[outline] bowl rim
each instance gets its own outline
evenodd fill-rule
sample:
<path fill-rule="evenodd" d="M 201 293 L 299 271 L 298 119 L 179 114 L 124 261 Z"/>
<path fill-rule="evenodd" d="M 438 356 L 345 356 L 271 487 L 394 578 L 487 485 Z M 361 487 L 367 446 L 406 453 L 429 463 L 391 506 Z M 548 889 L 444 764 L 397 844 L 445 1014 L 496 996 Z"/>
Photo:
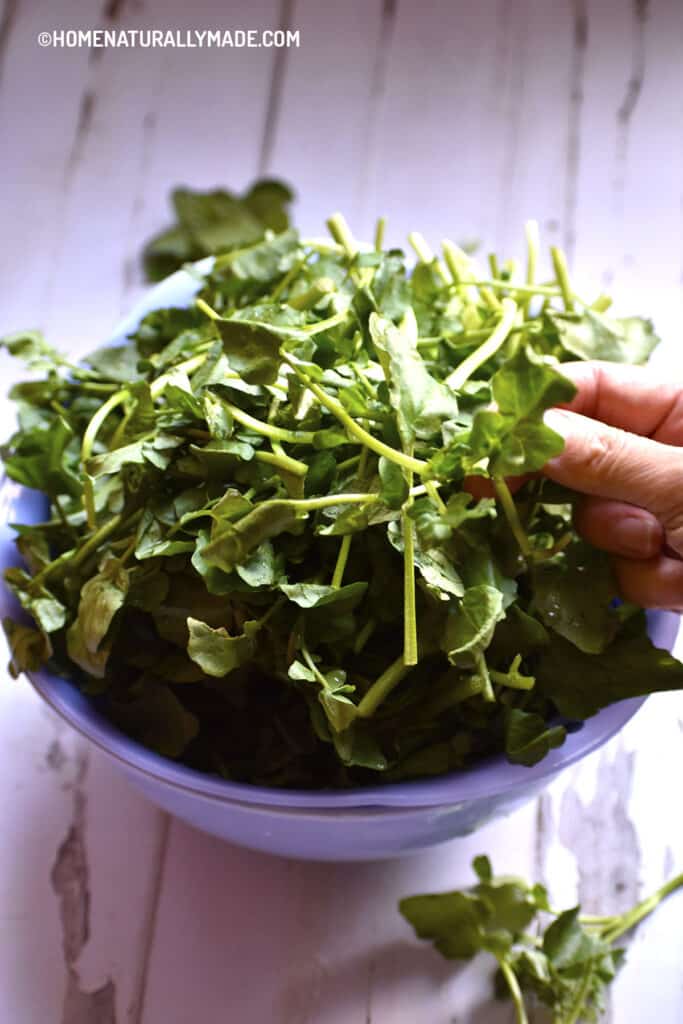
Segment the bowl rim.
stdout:
<path fill-rule="evenodd" d="M 486 757 L 465 769 L 436 777 L 342 790 L 291 790 L 234 782 L 198 771 L 156 753 L 124 734 L 108 721 L 70 681 L 43 670 L 26 673 L 34 689 L 59 716 L 112 759 L 127 769 L 158 783 L 206 799 L 272 810 L 299 809 L 343 811 L 366 808 L 395 808 L 411 809 L 448 806 L 479 800 L 491 800 L 553 776 L 601 746 L 624 726 L 641 706 L 645 698 L 635 698 L 613 704 L 586 721 L 578 731 L 568 734 L 565 742 L 532 767 L 510 764 L 503 754 Z M 213 256 L 182 268 L 147 290 L 113 331 L 106 344 L 121 343 L 147 313 L 162 306 L 187 303 L 200 286 L 200 277 L 213 265 Z M 14 554 L 8 515 L 14 497 L 30 500 L 31 491 L 4 479 L 0 507 L 0 546 L 11 547 L 12 557 L 1 556 L 5 565 L 13 564 Z M 679 615 L 669 612 L 650 613 L 650 626 L 662 635 L 660 646 L 672 647 L 678 630 Z M 0 592 L 0 609 L 3 614 L 17 610 L 4 586 Z"/>

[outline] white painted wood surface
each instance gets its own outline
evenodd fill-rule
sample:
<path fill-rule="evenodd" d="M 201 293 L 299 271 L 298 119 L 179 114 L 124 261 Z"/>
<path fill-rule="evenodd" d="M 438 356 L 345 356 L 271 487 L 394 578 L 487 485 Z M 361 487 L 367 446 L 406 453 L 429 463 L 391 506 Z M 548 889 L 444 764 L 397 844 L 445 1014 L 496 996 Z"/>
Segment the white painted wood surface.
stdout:
<path fill-rule="evenodd" d="M 143 287 L 136 256 L 144 239 L 167 222 L 166 192 L 175 184 L 243 186 L 259 171 L 283 175 L 299 186 L 298 223 L 317 233 L 331 208 L 344 208 L 358 234 L 368 233 L 378 212 L 387 216 L 393 242 L 417 226 L 436 244 L 444 234 L 519 254 L 523 219 L 537 216 L 548 241 L 565 243 L 580 274 L 611 287 L 630 310 L 655 313 L 668 342 L 657 358 L 662 365 L 680 362 L 683 146 L 683 6 L 675 0 L 480 1 L 348 0 L 343 4 L 296 0 L 180 4 L 153 0 L 6 0 L 0 7 L 0 332 L 40 324 L 53 342 L 73 351 L 100 342 Z M 557 904 L 581 898 L 589 909 L 618 910 L 683 866 L 683 823 L 677 786 L 683 775 L 683 698 L 655 697 L 617 739 L 555 783 L 536 804 L 467 838 L 406 862 L 333 867 L 282 861 L 229 847 L 168 819 L 131 792 L 101 758 L 51 716 L 26 684 L 2 677 L 0 688 L 0 827 L 0 1021 L 4 1024 L 362 1024 L 508 1024 L 511 1011 L 487 1001 L 488 976 L 481 963 L 455 970 L 413 939 L 394 908 L 401 894 L 467 883 L 471 856 L 486 849 L 500 869 L 535 875 L 549 884 Z M 655 1013 L 661 1024 L 683 1021 L 681 904 L 674 899 L 636 934 L 606 1017 L 613 1024 L 638 1024 Z M 262 28 L 283 24 L 302 31 L 299 50 L 135 50 L 39 49 L 35 34 L 51 27 Z"/>

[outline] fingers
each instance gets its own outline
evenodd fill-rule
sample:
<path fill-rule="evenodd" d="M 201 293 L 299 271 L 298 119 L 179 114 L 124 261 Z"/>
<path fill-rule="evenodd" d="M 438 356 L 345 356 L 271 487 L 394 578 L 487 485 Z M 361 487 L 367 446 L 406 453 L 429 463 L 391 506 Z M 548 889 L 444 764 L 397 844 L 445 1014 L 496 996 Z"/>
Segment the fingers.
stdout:
<path fill-rule="evenodd" d="M 664 543 L 664 532 L 660 523 L 650 512 L 627 503 L 586 496 L 577 507 L 574 518 L 577 531 L 592 545 L 613 554 L 632 559 L 650 559 L 659 554 Z"/>
<path fill-rule="evenodd" d="M 679 611 L 683 610 L 683 561 L 673 559 L 662 554 L 651 559 L 637 560 L 618 558 L 614 559 L 614 569 L 621 594 L 626 600 L 648 608 L 661 608 Z"/>
<path fill-rule="evenodd" d="M 670 445 L 683 445 L 683 381 L 673 378 L 667 381 L 662 380 L 662 373 L 649 368 L 593 361 L 562 364 L 561 370 L 578 388 L 577 396 L 565 407 L 580 414 Z"/>
<path fill-rule="evenodd" d="M 666 541 L 676 553 L 683 554 L 683 506 L 680 483 L 683 479 L 683 449 L 629 433 L 570 411 L 553 409 L 546 412 L 545 422 L 565 438 L 565 447 L 562 453 L 550 461 L 544 469 L 545 475 L 566 486 L 584 493 L 639 506 L 647 510 L 661 522 L 666 534 Z"/>

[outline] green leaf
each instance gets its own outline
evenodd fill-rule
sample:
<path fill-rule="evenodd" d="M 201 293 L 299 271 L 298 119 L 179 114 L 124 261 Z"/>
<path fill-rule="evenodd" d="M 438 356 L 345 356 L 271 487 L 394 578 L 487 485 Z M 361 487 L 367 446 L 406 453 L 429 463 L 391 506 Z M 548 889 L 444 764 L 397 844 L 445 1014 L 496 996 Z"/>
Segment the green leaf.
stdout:
<path fill-rule="evenodd" d="M 289 230 L 248 247 L 219 258 L 216 265 L 217 269 L 222 272 L 227 271 L 243 281 L 256 281 L 260 283 L 269 283 L 288 272 L 296 262 L 300 254 L 298 235 L 295 231 Z"/>
<path fill-rule="evenodd" d="M 244 622 L 243 633 L 237 636 L 230 636 L 225 628 L 214 629 L 202 621 L 188 617 L 187 624 L 189 635 L 187 650 L 188 655 L 202 670 L 206 675 L 218 678 L 222 678 L 254 657 L 255 649 L 255 639 L 261 625 L 256 621 Z"/>
<path fill-rule="evenodd" d="M 648 638 L 645 613 L 637 613 L 625 622 L 610 645 L 598 656 L 587 654 L 565 639 L 558 637 L 541 652 L 535 671 L 538 690 L 551 699 L 560 712 L 568 718 L 580 720 L 590 717 L 604 707 L 621 700 L 656 692 L 683 689 L 683 665 L 667 652 L 656 648 Z"/>
<path fill-rule="evenodd" d="M 483 584 L 466 589 L 458 610 L 448 618 L 443 641 L 444 647 L 450 660 L 454 660 L 459 653 L 484 651 L 491 641 L 497 622 L 504 617 L 503 604 L 503 597 L 499 589 Z"/>
<path fill-rule="evenodd" d="M 478 855 L 473 860 L 472 867 L 480 882 L 488 883 L 491 882 L 493 875 L 490 859 L 485 855 Z"/>
<path fill-rule="evenodd" d="M 256 507 L 234 524 L 223 519 L 216 519 L 211 532 L 211 540 L 204 550 L 203 555 L 206 562 L 226 572 L 232 572 L 236 566 L 244 564 L 255 549 L 265 541 L 291 529 L 296 523 L 295 513 L 287 502 L 274 500 Z"/>
<path fill-rule="evenodd" d="M 367 582 L 359 582 L 336 588 L 324 585 L 309 583 L 281 584 L 280 589 L 288 599 L 303 608 L 307 609 L 327 606 L 333 604 L 343 604 L 348 608 L 353 608 L 362 600 L 367 589 Z"/>
<path fill-rule="evenodd" d="M 70 446 L 75 433 L 63 416 L 55 416 L 49 427 L 17 432 L 3 451 L 4 466 L 9 477 L 21 484 L 30 488 L 43 491 L 52 497 L 62 494 L 76 497 L 80 496 L 82 488 L 76 469 L 76 460 Z"/>
<path fill-rule="evenodd" d="M 91 652 L 95 652 L 106 635 L 117 612 L 124 604 L 129 586 L 129 578 L 127 572 L 116 559 L 108 558 L 103 563 L 98 574 L 85 582 L 81 589 L 78 613 L 78 619 L 85 647 Z"/>
<path fill-rule="evenodd" d="M 651 321 L 639 317 L 615 318 L 586 308 L 578 318 L 560 314 L 549 314 L 549 319 L 555 328 L 562 346 L 571 354 L 587 360 L 606 360 L 610 362 L 644 364 L 660 340 L 656 335 Z"/>
<path fill-rule="evenodd" d="M 128 700 L 112 700 L 109 705 L 112 716 L 118 725 L 144 745 L 166 757 L 177 758 L 183 753 L 188 745 L 199 734 L 199 724 L 195 715 L 187 711 L 169 687 L 151 678 L 145 678 L 133 687 Z"/>
<path fill-rule="evenodd" d="M 0 338 L 0 348 L 4 346 L 11 355 L 24 361 L 31 370 L 38 371 L 52 370 L 59 366 L 63 363 L 63 359 L 59 353 L 47 343 L 42 332 L 38 330 L 18 331 Z"/>
<path fill-rule="evenodd" d="M 16 622 L 10 618 L 3 618 L 2 624 L 7 640 L 11 657 L 9 668 L 10 675 L 15 679 L 23 672 L 32 672 L 40 668 L 52 656 L 52 648 L 47 634 L 41 631 Z"/>
<path fill-rule="evenodd" d="M 247 322 L 243 320 L 219 320 L 215 322 L 222 339 L 224 351 L 232 368 L 246 381 L 251 384 L 271 384 L 276 381 L 281 363 L 280 348 L 283 339 L 280 333 L 263 324 Z"/>
<path fill-rule="evenodd" d="M 505 416 L 510 416 L 515 423 L 539 416 L 548 408 L 570 400 L 576 393 L 576 386 L 544 359 L 527 346 L 519 348 L 513 357 L 507 360 L 499 370 L 493 375 L 491 383 L 493 398 L 500 412 Z"/>
<path fill-rule="evenodd" d="M 566 730 L 562 725 L 548 726 L 544 718 L 539 714 L 526 712 L 517 708 L 509 708 L 506 715 L 505 726 L 505 752 L 510 763 L 530 766 L 536 764 L 546 756 L 551 749 L 561 746 L 566 737 Z"/>
<path fill-rule="evenodd" d="M 590 654 L 600 654 L 608 647 L 618 628 L 619 618 L 613 602 L 619 591 L 607 555 L 584 544 L 574 544 L 566 554 L 537 566 L 533 575 L 535 606 L 545 625 L 571 642 L 581 650 Z M 590 580 L 590 587 L 586 586 L 586 580 Z"/>
<path fill-rule="evenodd" d="M 254 588 L 263 587 L 271 587 L 276 583 L 278 574 L 273 546 L 271 542 L 266 539 L 242 565 L 236 566 L 236 573 L 247 585 Z"/>
<path fill-rule="evenodd" d="M 454 891 L 446 893 L 418 895 L 402 899 L 399 903 L 400 912 L 412 926 L 419 938 L 432 940 L 435 947 L 446 959 L 469 959 L 482 949 L 484 938 L 484 927 L 490 915 L 487 905 L 478 897 L 465 892 Z"/>
<path fill-rule="evenodd" d="M 373 313 L 370 317 L 369 326 L 371 337 L 380 357 L 389 386 L 391 403 L 396 413 L 399 434 L 405 446 L 411 446 L 416 438 L 428 439 L 438 434 L 444 421 L 454 419 L 458 414 L 457 396 L 445 385 L 435 380 L 429 373 L 417 348 L 417 327 L 414 320 L 407 316 L 400 327 Z"/>
<path fill-rule="evenodd" d="M 383 502 L 391 509 L 400 509 L 408 497 L 409 489 L 404 472 L 396 463 L 382 456 L 379 460 L 378 468 L 381 485 L 380 495 Z"/>
<path fill-rule="evenodd" d="M 5 570 L 4 579 L 6 584 L 19 601 L 21 605 L 34 619 L 42 631 L 48 634 L 57 632 L 62 629 L 67 620 L 67 610 L 64 604 L 45 587 L 34 584 L 29 575 L 22 570 L 15 568 Z"/>
<path fill-rule="evenodd" d="M 583 929 L 578 920 L 580 909 L 578 906 L 562 912 L 547 929 L 543 938 L 543 951 L 556 971 L 583 966 L 605 952 L 604 944 L 598 942 Z"/>

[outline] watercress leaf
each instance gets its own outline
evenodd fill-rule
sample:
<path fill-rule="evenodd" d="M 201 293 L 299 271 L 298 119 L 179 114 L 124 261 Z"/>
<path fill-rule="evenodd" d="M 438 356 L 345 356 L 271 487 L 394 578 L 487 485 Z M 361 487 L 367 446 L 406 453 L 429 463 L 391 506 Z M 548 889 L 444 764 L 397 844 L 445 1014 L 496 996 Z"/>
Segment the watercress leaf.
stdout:
<path fill-rule="evenodd" d="M 491 882 L 493 875 L 490 859 L 485 855 L 478 855 L 473 860 L 472 867 L 480 882 Z"/>
<path fill-rule="evenodd" d="M 195 715 L 187 710 L 169 687 L 154 679 L 148 677 L 132 687 L 127 700 L 111 699 L 108 706 L 113 719 L 128 733 L 144 745 L 167 757 L 178 758 L 199 732 L 199 723 Z"/>
<path fill-rule="evenodd" d="M 273 586 L 278 578 L 278 573 L 273 545 L 270 541 L 266 540 L 259 546 L 243 564 L 237 565 L 235 571 L 242 581 L 254 588 Z"/>
<path fill-rule="evenodd" d="M 653 350 L 659 342 L 651 321 L 639 317 L 615 318 L 588 308 L 578 317 L 554 313 L 547 314 L 563 347 L 573 355 L 585 360 L 605 360 L 613 362 L 642 364 L 646 362 Z"/>
<path fill-rule="evenodd" d="M 114 617 L 125 602 L 129 586 L 129 576 L 118 560 L 110 557 L 105 559 L 98 574 L 92 577 L 82 585 L 77 618 L 84 647 L 91 653 L 95 653 L 108 632 Z"/>
<path fill-rule="evenodd" d="M 428 439 L 439 433 L 442 423 L 458 416 L 457 396 L 448 387 L 431 376 L 417 348 L 417 326 L 407 313 L 400 327 L 374 313 L 370 316 L 369 327 L 374 345 L 380 355 L 389 386 L 389 392 L 392 406 L 395 410 L 399 432 L 404 445 L 409 447 L 417 439 Z"/>
<path fill-rule="evenodd" d="M 42 631 L 17 622 L 8 617 L 1 620 L 10 651 L 9 673 L 15 679 L 23 672 L 37 671 L 52 655 L 52 647 L 47 634 Z"/>
<path fill-rule="evenodd" d="M 12 333 L 0 338 L 0 348 L 4 347 L 11 355 L 24 361 L 30 369 L 37 371 L 53 370 L 64 362 L 62 356 L 51 346 L 47 343 L 42 332 L 38 330 L 25 330 Z"/>
<path fill-rule="evenodd" d="M 507 708 L 505 720 L 505 752 L 509 761 L 514 764 L 532 765 L 543 759 L 550 750 L 562 745 L 566 737 L 566 730 L 562 725 L 548 726 L 544 718 L 539 714 L 526 712 L 518 708 Z"/>
<path fill-rule="evenodd" d="M 391 509 L 399 509 L 407 499 L 409 490 L 403 469 L 394 462 L 382 456 L 379 460 L 378 467 L 381 484 L 380 494 L 384 503 Z"/>
<path fill-rule="evenodd" d="M 67 620 L 67 609 L 63 603 L 44 586 L 37 587 L 31 580 L 30 576 L 21 569 L 12 568 L 5 570 L 4 579 L 6 584 L 19 601 L 21 605 L 34 619 L 42 631 L 48 634 L 59 631 L 65 624 Z"/>
<path fill-rule="evenodd" d="M 618 592 L 608 555 L 581 543 L 576 543 L 559 556 L 537 566 L 533 574 L 534 604 L 544 624 L 586 653 L 601 654 L 613 639 L 619 624 L 619 617 L 613 602 Z M 591 587 L 585 586 L 589 578 Z"/>
<path fill-rule="evenodd" d="M 281 363 L 280 352 L 282 336 L 274 330 L 262 324 L 247 322 L 243 320 L 217 320 L 216 324 L 222 339 L 224 351 L 232 368 L 246 381 L 251 384 L 271 384 L 276 381 Z"/>
<path fill-rule="evenodd" d="M 419 938 L 432 940 L 435 947 L 446 959 L 469 959 L 482 949 L 485 934 L 484 929 L 491 912 L 479 897 L 466 892 L 455 891 L 439 894 L 428 894 L 406 897 L 399 902 L 399 911 L 412 926 Z"/>
<path fill-rule="evenodd" d="M 83 489 L 76 468 L 77 463 L 71 444 L 74 434 L 72 427 L 63 416 L 57 415 L 46 428 L 36 428 L 15 434 L 10 443 L 3 451 L 4 466 L 9 477 L 25 486 L 42 491 L 53 497 L 62 494 L 78 497 Z"/>
<path fill-rule="evenodd" d="M 384 772 L 387 767 L 387 760 L 376 738 L 370 730 L 367 723 L 356 720 L 340 732 L 333 732 L 332 739 L 336 753 L 340 760 L 345 766 L 363 768 L 378 772 Z"/>
<path fill-rule="evenodd" d="M 300 251 L 297 233 L 293 229 L 268 238 L 244 249 L 233 251 L 217 259 L 216 269 L 221 272 L 228 271 L 236 277 L 246 281 L 254 281 L 264 284 L 272 281 L 288 272 L 300 257 Z"/>
<path fill-rule="evenodd" d="M 586 932 L 578 920 L 580 910 L 578 906 L 562 912 L 546 930 L 543 937 L 543 952 L 556 970 L 562 970 L 583 965 L 593 960 L 604 951 L 604 946 Z"/>
<path fill-rule="evenodd" d="M 599 656 L 584 653 L 571 642 L 556 636 L 550 645 L 542 650 L 535 668 L 536 688 L 551 699 L 562 715 L 570 719 L 581 720 L 589 717 L 608 705 L 620 700 L 652 693 L 683 688 L 683 665 L 668 653 L 655 647 L 648 637 L 645 614 L 640 612 L 628 618 L 609 645 Z"/>
<path fill-rule="evenodd" d="M 491 640 L 497 622 L 504 617 L 503 604 L 503 596 L 499 590 L 486 584 L 482 584 L 466 589 L 457 611 L 449 615 L 444 633 L 443 644 L 448 656 L 452 661 L 459 653 L 484 651 Z"/>
<path fill-rule="evenodd" d="M 136 348 L 132 346 L 118 344 L 113 346 L 105 346 L 90 353 L 84 358 L 84 362 L 94 371 L 102 377 L 109 381 L 114 381 L 124 385 L 140 380 L 144 375 L 138 370 L 139 354 Z"/>
<path fill-rule="evenodd" d="M 218 678 L 222 678 L 251 659 L 255 649 L 255 639 L 261 626 L 256 620 L 245 622 L 242 635 L 232 636 L 222 627 L 215 629 L 203 621 L 188 617 L 187 622 L 189 637 L 187 649 L 188 655 L 202 670 L 206 675 Z"/>
<path fill-rule="evenodd" d="M 203 412 L 210 434 L 214 440 L 222 441 L 227 439 L 232 435 L 234 424 L 232 415 L 226 404 L 216 395 L 206 391 L 202 397 Z"/>
<path fill-rule="evenodd" d="M 331 586 L 311 583 L 280 584 L 280 589 L 290 601 L 305 609 L 321 607 L 332 604 L 343 604 L 349 609 L 355 608 L 364 596 L 367 589 L 367 582 L 358 582 L 336 588 Z"/>
<path fill-rule="evenodd" d="M 507 360 L 493 376 L 491 382 L 493 398 L 502 414 L 510 417 L 516 422 L 540 415 L 545 409 L 570 400 L 576 393 L 575 385 L 528 346 L 520 346 L 514 356 Z"/>
<path fill-rule="evenodd" d="M 226 572 L 232 572 L 236 566 L 244 563 L 252 552 L 263 542 L 295 527 L 297 521 L 295 513 L 288 502 L 275 499 L 257 506 L 235 523 L 217 517 L 213 525 L 209 544 L 204 548 L 203 557 L 206 562 Z"/>
<path fill-rule="evenodd" d="M 88 647 L 82 623 L 78 618 L 69 627 L 66 632 L 66 644 L 69 658 L 88 675 L 97 679 L 103 679 L 111 651 L 111 645 L 108 641 L 101 643 L 96 649 L 92 650 Z"/>

